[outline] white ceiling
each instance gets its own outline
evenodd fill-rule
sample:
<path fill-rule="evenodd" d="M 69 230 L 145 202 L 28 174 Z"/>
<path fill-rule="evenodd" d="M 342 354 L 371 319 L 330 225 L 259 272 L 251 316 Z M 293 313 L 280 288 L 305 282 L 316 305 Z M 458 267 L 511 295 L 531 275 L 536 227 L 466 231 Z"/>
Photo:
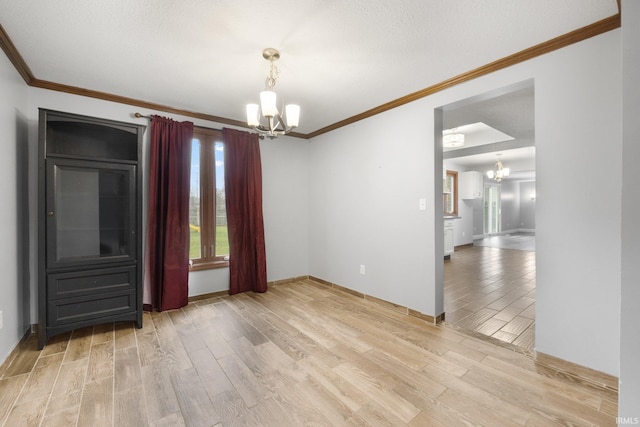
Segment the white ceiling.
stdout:
<path fill-rule="evenodd" d="M 260 54 L 265 47 L 273 47 L 281 50 L 280 77 L 276 90 L 289 101 L 300 104 L 302 109 L 299 133 L 310 133 L 453 77 L 618 13 L 616 0 L 403 0 L 399 1 L 379 0 L 184 0 L 180 1 L 158 0 L 0 0 L 0 23 L 37 79 L 88 89 L 244 122 L 244 105 L 257 99 L 267 72 L 267 63 Z"/>

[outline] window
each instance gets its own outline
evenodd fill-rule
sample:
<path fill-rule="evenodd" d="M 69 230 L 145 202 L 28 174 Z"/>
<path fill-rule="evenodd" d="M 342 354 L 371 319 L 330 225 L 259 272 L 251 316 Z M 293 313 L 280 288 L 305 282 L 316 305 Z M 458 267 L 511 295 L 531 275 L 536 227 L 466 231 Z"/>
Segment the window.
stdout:
<path fill-rule="evenodd" d="M 446 178 L 443 183 L 443 198 L 444 216 L 458 216 L 458 172 L 454 171 L 446 170 Z"/>
<path fill-rule="evenodd" d="M 224 145 L 222 141 L 222 135 L 220 131 L 195 127 L 192 145 L 190 199 L 190 251 L 191 269 L 195 270 L 228 266 L 229 247 L 227 229 L 224 178 Z"/>

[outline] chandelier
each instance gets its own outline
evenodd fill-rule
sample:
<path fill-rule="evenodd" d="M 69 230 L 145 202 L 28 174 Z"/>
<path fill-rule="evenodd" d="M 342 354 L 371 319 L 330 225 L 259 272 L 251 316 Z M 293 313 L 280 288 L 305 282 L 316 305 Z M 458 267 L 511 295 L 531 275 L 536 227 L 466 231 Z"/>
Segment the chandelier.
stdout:
<path fill-rule="evenodd" d="M 488 178 L 496 181 L 501 182 L 503 178 L 509 176 L 510 172 L 510 168 L 504 168 L 502 163 L 500 159 L 501 154 L 497 154 L 497 160 L 494 167 L 494 170 L 490 170 L 486 173 Z"/>
<path fill-rule="evenodd" d="M 443 130 L 443 148 L 457 148 L 463 146 L 465 141 L 465 135 L 461 133 L 457 133 L 457 128 L 449 130 Z"/>
<path fill-rule="evenodd" d="M 280 135 L 288 134 L 293 128 L 298 127 L 300 109 L 299 105 L 289 104 L 284 108 L 284 114 L 281 113 L 283 109 L 281 104 L 279 110 L 277 103 L 277 96 L 274 89 L 280 72 L 274 62 L 280 58 L 280 52 L 273 48 L 266 48 L 263 52 L 263 57 L 270 62 L 270 70 L 265 82 L 265 90 L 260 93 L 260 105 L 256 104 L 247 104 L 246 109 L 248 126 L 261 134 L 273 139 Z"/>

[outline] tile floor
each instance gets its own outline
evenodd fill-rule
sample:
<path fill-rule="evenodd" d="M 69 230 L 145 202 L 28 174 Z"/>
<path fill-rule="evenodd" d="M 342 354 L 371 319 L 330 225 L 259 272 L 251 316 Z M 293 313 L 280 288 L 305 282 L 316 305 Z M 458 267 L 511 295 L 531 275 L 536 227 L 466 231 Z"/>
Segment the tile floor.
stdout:
<path fill-rule="evenodd" d="M 446 321 L 458 327 L 476 332 L 517 345 L 528 350 L 534 350 L 535 306 L 536 278 L 535 271 L 535 237 L 530 234 L 516 234 L 512 235 L 495 236 L 473 244 L 475 245 L 457 249 L 449 261 L 445 261 L 444 269 L 445 301 Z"/>

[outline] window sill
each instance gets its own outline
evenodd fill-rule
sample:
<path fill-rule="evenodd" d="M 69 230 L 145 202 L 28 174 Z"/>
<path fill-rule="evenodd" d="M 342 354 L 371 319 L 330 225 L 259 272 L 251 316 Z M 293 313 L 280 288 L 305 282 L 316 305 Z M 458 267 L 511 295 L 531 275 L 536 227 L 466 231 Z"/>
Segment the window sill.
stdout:
<path fill-rule="evenodd" d="M 188 271 L 196 271 L 212 269 L 223 268 L 228 268 L 230 262 L 225 260 L 226 261 L 221 261 L 203 262 L 191 264 Z"/>

